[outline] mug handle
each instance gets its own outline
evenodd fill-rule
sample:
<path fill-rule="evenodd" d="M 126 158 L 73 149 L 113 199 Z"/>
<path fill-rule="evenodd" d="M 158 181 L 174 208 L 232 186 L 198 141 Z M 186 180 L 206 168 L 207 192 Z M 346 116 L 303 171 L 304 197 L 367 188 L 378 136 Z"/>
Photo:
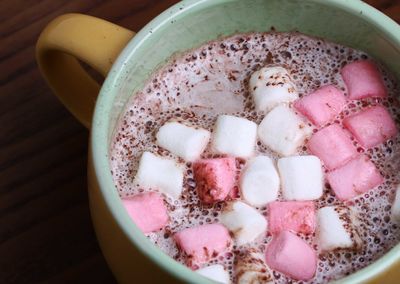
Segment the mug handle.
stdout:
<path fill-rule="evenodd" d="M 96 98 L 100 88 L 99 84 L 86 72 L 79 62 L 78 59 L 84 62 L 105 77 L 110 69 L 116 58 L 129 41 L 134 36 L 134 32 L 109 22 L 90 16 L 79 14 L 65 14 L 54 19 L 47 25 L 40 35 L 36 45 L 36 58 L 41 72 L 52 90 L 66 107 L 85 127 L 90 128 Z"/>

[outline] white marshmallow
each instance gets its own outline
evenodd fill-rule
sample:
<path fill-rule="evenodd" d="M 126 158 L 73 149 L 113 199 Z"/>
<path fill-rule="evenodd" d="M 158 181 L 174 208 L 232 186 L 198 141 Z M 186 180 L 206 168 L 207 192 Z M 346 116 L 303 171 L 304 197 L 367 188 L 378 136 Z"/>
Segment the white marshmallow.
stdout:
<path fill-rule="evenodd" d="M 298 98 L 298 93 L 294 84 L 287 70 L 282 67 L 277 66 L 275 67 L 265 67 L 257 71 L 252 74 L 249 83 L 249 90 L 253 98 L 255 105 L 257 111 L 269 111 L 279 104 L 292 102 Z"/>
<path fill-rule="evenodd" d="M 271 273 L 264 261 L 265 257 L 262 253 L 258 252 L 254 249 L 250 249 L 245 251 L 243 255 L 238 255 L 235 260 L 236 262 L 235 269 L 236 279 L 238 284 L 245 284 L 252 283 L 256 284 L 267 283 L 273 283 L 273 281 Z"/>
<path fill-rule="evenodd" d="M 224 210 L 221 215 L 220 219 L 222 224 L 226 226 L 235 236 L 236 241 L 237 245 L 243 245 L 249 243 L 253 241 L 261 235 L 265 233 L 267 229 L 267 222 L 265 217 L 261 214 L 254 208 L 240 201 L 236 201 L 229 204 Z"/>
<path fill-rule="evenodd" d="M 322 251 L 328 251 L 340 248 L 359 248 L 362 244 L 361 240 L 355 228 L 354 221 L 354 217 L 351 211 L 344 207 L 332 207 L 323 207 L 317 211 L 317 235 L 319 247 Z"/>
<path fill-rule="evenodd" d="M 303 144 L 306 137 L 311 134 L 312 130 L 304 120 L 294 113 L 288 106 L 280 105 L 275 108 L 265 116 L 258 128 L 258 135 L 261 142 L 279 154 L 285 156 L 291 155 L 297 152 L 297 148 L 302 144 Z"/>
<path fill-rule="evenodd" d="M 190 127 L 178 122 L 167 122 L 160 128 L 156 136 L 158 145 L 166 149 L 172 153 L 182 158 L 186 161 L 193 161 L 199 158 L 205 149 L 209 141 L 211 133 L 205 129 L 199 128 Z"/>
<path fill-rule="evenodd" d="M 212 142 L 213 151 L 217 153 L 230 155 L 235 157 L 246 158 L 253 154 L 256 142 L 257 134 L 257 125 L 253 122 L 246 119 L 228 115 L 220 115 L 216 122 Z"/>
<path fill-rule="evenodd" d="M 393 201 L 391 212 L 392 210 L 392 218 L 396 221 L 400 221 L 400 185 L 398 185 L 396 190 L 394 202 Z"/>
<path fill-rule="evenodd" d="M 138 170 L 134 182 L 140 186 L 147 189 L 157 189 L 161 192 L 171 196 L 176 199 L 178 199 L 182 191 L 184 171 L 183 167 L 179 165 L 173 160 L 157 156 L 149 152 L 144 152 L 141 157 Z"/>
<path fill-rule="evenodd" d="M 225 270 L 223 266 L 219 264 L 215 264 L 217 265 L 212 265 L 196 270 L 196 272 L 203 276 L 219 283 L 227 284 L 231 283 L 229 273 Z"/>
<path fill-rule="evenodd" d="M 321 162 L 318 157 L 311 155 L 305 156 L 294 156 L 282 158 L 278 160 L 278 167 L 282 185 L 282 193 L 285 200 L 314 200 L 320 198 L 323 193 L 323 172 Z"/>
<path fill-rule="evenodd" d="M 272 201 L 276 200 L 279 191 L 280 181 L 279 176 L 275 168 L 273 161 L 268 156 L 258 156 L 249 160 L 245 168 L 242 172 L 240 183 L 240 187 L 243 199 L 250 204 L 254 206 L 262 206 Z"/>

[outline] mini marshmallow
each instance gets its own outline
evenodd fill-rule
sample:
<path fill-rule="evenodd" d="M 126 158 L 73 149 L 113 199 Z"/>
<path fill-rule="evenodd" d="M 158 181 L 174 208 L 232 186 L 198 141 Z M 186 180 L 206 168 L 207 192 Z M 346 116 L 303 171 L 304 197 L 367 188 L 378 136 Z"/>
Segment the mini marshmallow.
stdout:
<path fill-rule="evenodd" d="M 269 267 L 286 275 L 296 280 L 309 280 L 313 278 L 315 274 L 317 266 L 317 256 L 313 248 L 303 240 L 291 232 L 284 231 L 273 237 L 266 250 L 266 262 Z"/>
<path fill-rule="evenodd" d="M 354 135 L 357 140 L 362 146 L 366 148 L 370 148 L 376 146 L 397 135 L 398 131 L 395 122 L 386 108 L 378 105 L 379 106 L 373 106 L 363 110 L 355 114 L 345 118 L 343 121 L 344 126 Z"/>
<path fill-rule="evenodd" d="M 335 123 L 321 129 L 317 132 L 313 134 L 308 143 L 308 147 L 311 153 L 319 157 L 323 162 L 326 168 L 330 170 L 337 168 L 343 165 L 353 158 L 357 156 L 358 154 L 356 147 L 353 144 L 349 136 L 349 133 L 343 129 L 340 125 Z"/>
<path fill-rule="evenodd" d="M 257 71 L 252 74 L 249 83 L 249 90 L 253 98 L 255 105 L 257 111 L 269 111 L 279 104 L 292 102 L 298 98 L 298 93 L 292 80 L 287 70 L 282 67 L 277 66 L 275 67 L 265 67 Z"/>
<path fill-rule="evenodd" d="M 172 153 L 182 158 L 186 161 L 193 161 L 199 158 L 205 149 L 209 141 L 211 133 L 204 129 L 187 126 L 181 123 L 175 122 L 167 122 L 161 127 L 156 135 L 157 143 L 159 146 L 166 149 Z"/>
<path fill-rule="evenodd" d="M 235 236 L 236 241 L 237 245 L 243 245 L 249 243 L 253 241 L 257 238 L 265 233 L 267 229 L 267 222 L 265 217 L 254 208 L 240 201 L 236 201 L 229 204 L 224 209 L 220 217 L 221 223 L 225 225 Z"/>
<path fill-rule="evenodd" d="M 226 284 L 227 284 L 231 283 L 229 273 L 225 270 L 223 266 L 219 264 L 214 264 L 216 265 L 212 265 L 196 270 L 197 273 L 203 276 L 219 283 Z"/>
<path fill-rule="evenodd" d="M 394 203 L 393 201 L 391 212 L 392 212 L 392 218 L 397 221 L 400 221 L 400 183 L 397 187 L 395 195 Z"/>
<path fill-rule="evenodd" d="M 346 249 L 347 248 L 356 249 L 361 248 L 362 242 L 356 229 L 353 223 L 355 218 L 351 212 L 351 211 L 344 207 L 335 206 L 337 207 L 330 206 L 328 207 L 323 207 L 317 211 L 317 236 L 319 248 L 323 251 L 328 251 L 340 248 Z"/>
<path fill-rule="evenodd" d="M 295 102 L 294 106 L 298 111 L 304 115 L 315 125 L 319 127 L 325 124 L 334 119 L 334 117 L 340 113 L 346 103 L 346 98 L 341 90 L 332 85 L 327 85 L 320 88 L 308 95 L 303 97 Z"/>
<path fill-rule="evenodd" d="M 314 200 L 320 198 L 323 193 L 323 174 L 321 162 L 318 157 L 310 155 L 305 156 L 294 156 L 278 159 L 278 167 L 281 179 L 283 197 L 287 200 Z"/>
<path fill-rule="evenodd" d="M 140 186 L 146 189 L 157 189 L 166 194 L 176 199 L 178 199 L 182 191 L 184 171 L 183 167 L 179 165 L 173 160 L 157 156 L 149 152 L 144 152 L 141 158 L 139 163 L 139 167 L 134 182 Z"/>
<path fill-rule="evenodd" d="M 374 188 L 383 183 L 383 178 L 373 162 L 365 155 L 360 155 L 360 156 L 352 160 L 343 166 L 332 171 L 327 174 L 327 179 L 334 193 L 339 200 L 347 200 L 364 193 Z"/>
<path fill-rule="evenodd" d="M 186 254 L 186 263 L 190 268 L 200 264 L 205 263 L 216 257 L 230 248 L 232 241 L 228 230 L 221 224 L 216 223 L 214 224 L 207 224 L 185 229 L 175 234 L 174 239 L 179 249 L 180 249 Z"/>
<path fill-rule="evenodd" d="M 306 137 L 311 134 L 311 129 L 306 122 L 292 111 L 289 106 L 281 105 L 276 107 L 265 116 L 258 128 L 258 136 L 261 142 L 279 154 L 285 156 L 291 155 L 297 152 L 297 148 L 302 144 L 303 144 Z"/>
<path fill-rule="evenodd" d="M 387 93 L 382 76 L 379 71 L 376 65 L 372 61 L 368 60 L 360 60 L 348 64 L 343 67 L 340 72 L 345 83 L 347 88 L 349 99 L 359 99 L 371 97 L 386 97 Z"/>
<path fill-rule="evenodd" d="M 269 232 L 273 235 L 281 232 L 282 231 L 292 231 L 305 234 L 310 234 L 314 233 L 316 225 L 315 204 L 311 201 L 276 201 L 268 204 L 268 220 Z"/>
<path fill-rule="evenodd" d="M 235 270 L 236 280 L 237 284 L 247 284 L 251 283 L 255 284 L 268 283 L 274 283 L 271 272 L 265 263 L 264 259 L 264 255 L 253 248 L 252 248 L 240 254 L 235 257 Z"/>
<path fill-rule="evenodd" d="M 193 164 L 193 170 L 196 183 L 196 190 L 201 201 L 205 203 L 212 203 L 225 200 L 228 195 L 232 192 L 235 183 L 236 167 L 235 158 L 229 157 L 222 158 L 204 159 L 197 161 Z"/>
<path fill-rule="evenodd" d="M 257 156 L 248 161 L 247 165 L 242 172 L 240 183 L 240 188 L 243 199 L 248 203 L 254 206 L 262 206 L 277 199 L 280 184 L 280 180 L 272 159 L 266 156 Z"/>
<path fill-rule="evenodd" d="M 139 194 L 129 198 L 122 199 L 122 202 L 129 215 L 136 225 L 140 228 L 143 233 L 148 233 L 156 231 L 164 227 L 168 222 L 169 218 L 167 209 L 164 203 L 163 199 L 160 194 L 153 192 L 146 192 L 148 193 Z"/>
<path fill-rule="evenodd" d="M 219 154 L 225 154 L 236 157 L 247 158 L 253 155 L 257 136 L 257 125 L 253 122 L 243 118 L 227 115 L 220 115 L 216 122 L 212 142 L 213 151 Z"/>

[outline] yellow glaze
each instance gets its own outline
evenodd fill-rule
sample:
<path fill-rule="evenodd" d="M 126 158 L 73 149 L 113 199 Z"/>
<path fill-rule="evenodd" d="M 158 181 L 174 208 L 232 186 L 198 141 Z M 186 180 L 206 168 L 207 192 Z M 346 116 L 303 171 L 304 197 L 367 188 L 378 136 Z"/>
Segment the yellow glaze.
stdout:
<path fill-rule="evenodd" d="M 377 275 L 373 276 L 373 278 L 366 283 L 368 284 L 395 284 L 400 283 L 400 261 L 397 261 L 388 269 Z"/>
<path fill-rule="evenodd" d="M 88 128 L 90 128 L 92 116 L 97 95 L 100 88 L 99 84 L 84 70 L 78 60 L 83 61 L 105 77 L 116 58 L 129 41 L 135 34 L 131 31 L 106 21 L 90 16 L 78 14 L 65 14 L 55 19 L 44 29 L 39 38 L 36 48 L 36 55 L 39 67 L 47 82 L 54 92 L 73 115 L 84 125 Z"/>

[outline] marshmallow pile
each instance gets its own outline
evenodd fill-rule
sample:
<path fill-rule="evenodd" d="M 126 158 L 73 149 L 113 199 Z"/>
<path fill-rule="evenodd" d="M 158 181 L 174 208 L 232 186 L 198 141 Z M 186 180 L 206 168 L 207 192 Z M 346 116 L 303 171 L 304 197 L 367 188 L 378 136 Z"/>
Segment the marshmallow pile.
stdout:
<path fill-rule="evenodd" d="M 147 192 L 122 200 L 127 212 L 139 228 L 145 233 L 155 232 L 166 226 L 169 220 L 163 196 L 178 200 L 183 190 L 185 167 L 191 166 L 195 180 L 197 197 L 205 205 L 223 203 L 218 223 L 199 225 L 182 229 L 173 236 L 177 246 L 186 258 L 186 264 L 199 274 L 221 283 L 230 283 L 229 274 L 222 265 L 209 263 L 230 250 L 233 246 L 244 247 L 260 242 L 267 234 L 273 236 L 264 253 L 253 249 L 236 258 L 235 271 L 238 283 L 267 283 L 273 280 L 269 269 L 276 270 L 294 279 L 307 281 L 315 276 L 317 265 L 317 251 L 303 238 L 315 235 L 319 253 L 339 249 L 361 249 L 362 241 L 357 229 L 357 216 L 350 208 L 343 205 L 318 208 L 315 202 L 323 196 L 325 177 L 338 200 L 346 201 L 374 188 L 384 181 L 379 171 L 368 157 L 358 152 L 351 136 L 364 148 L 371 148 L 396 135 L 397 129 L 388 111 L 382 106 L 369 107 L 345 118 L 342 125 L 334 121 L 349 99 L 387 96 L 379 73 L 371 61 L 358 61 L 345 66 L 341 72 L 349 94 L 347 99 L 341 90 L 332 85 L 324 86 L 300 99 L 289 71 L 282 67 L 265 67 L 253 73 L 249 81 L 249 91 L 254 101 L 256 110 L 266 114 L 259 125 L 247 119 L 225 114 L 217 117 L 213 129 L 209 130 L 177 121 L 169 121 L 159 128 L 156 137 L 158 146 L 168 151 L 173 158 L 167 158 L 148 152 L 142 153 L 134 183 Z M 277 155 L 278 159 L 255 153 L 257 140 Z M 394 217 L 400 220 L 400 192 L 396 197 L 392 212 Z M 218 157 L 212 158 L 201 157 L 206 149 Z M 310 155 L 300 155 L 300 148 L 306 144 Z M 245 165 L 240 171 L 237 161 L 244 161 Z"/>

